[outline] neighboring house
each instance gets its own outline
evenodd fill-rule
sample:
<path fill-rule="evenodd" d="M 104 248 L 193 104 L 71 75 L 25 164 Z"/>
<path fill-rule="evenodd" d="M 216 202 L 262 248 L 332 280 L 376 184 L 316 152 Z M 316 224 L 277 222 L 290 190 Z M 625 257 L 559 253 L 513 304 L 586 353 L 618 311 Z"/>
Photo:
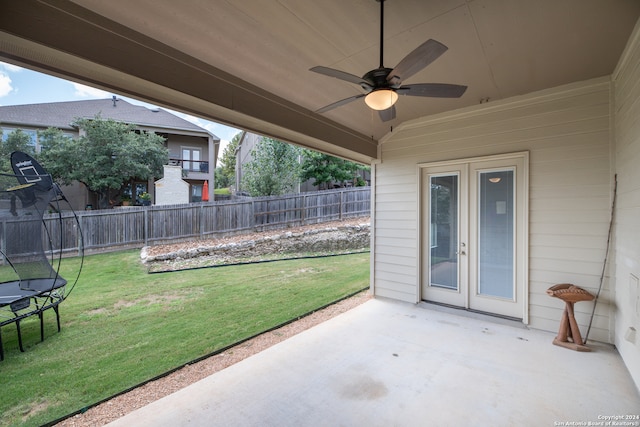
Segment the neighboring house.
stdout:
<path fill-rule="evenodd" d="M 219 138 L 202 128 L 162 109 L 134 105 L 115 97 L 108 99 L 76 101 L 6 106 L 0 106 L 0 127 L 3 132 L 3 138 L 16 129 L 20 129 L 32 136 L 32 143 L 37 152 L 40 148 L 36 132 L 52 127 L 60 129 L 67 135 L 74 138 L 80 136 L 81 130 L 71 124 L 78 118 L 93 118 L 99 115 L 104 119 L 111 119 L 136 125 L 138 129 L 158 134 L 164 137 L 169 151 L 170 164 L 181 165 L 184 178 L 189 184 L 189 201 L 194 202 L 201 201 L 204 181 L 208 179 L 210 190 L 214 187 L 214 167 L 218 154 Z M 97 199 L 83 186 L 79 184 L 64 190 L 75 209 L 83 209 L 88 206 L 97 206 Z M 135 183 L 137 193 L 148 192 L 153 195 L 153 180 Z"/>
<path fill-rule="evenodd" d="M 236 187 L 235 185 L 236 192 L 243 193 L 242 184 L 243 169 L 244 165 L 252 161 L 252 151 L 261 140 L 263 136 L 251 132 L 243 131 L 235 153 L 236 157 L 235 177 Z M 311 179 L 299 184 L 295 192 L 307 192 L 319 190 L 319 186 L 313 184 L 313 180 Z M 369 185 L 370 181 L 370 172 L 362 170 L 358 172 L 362 179 Z M 336 183 L 336 186 L 341 186 L 342 183 Z M 344 183 L 348 186 L 350 183 Z"/>
<path fill-rule="evenodd" d="M 244 171 L 244 165 L 252 161 L 252 151 L 261 140 L 263 136 L 251 132 L 243 131 L 237 146 L 235 154 L 236 158 L 235 175 L 235 189 L 236 193 L 243 193 L 242 183 L 242 179 Z"/>

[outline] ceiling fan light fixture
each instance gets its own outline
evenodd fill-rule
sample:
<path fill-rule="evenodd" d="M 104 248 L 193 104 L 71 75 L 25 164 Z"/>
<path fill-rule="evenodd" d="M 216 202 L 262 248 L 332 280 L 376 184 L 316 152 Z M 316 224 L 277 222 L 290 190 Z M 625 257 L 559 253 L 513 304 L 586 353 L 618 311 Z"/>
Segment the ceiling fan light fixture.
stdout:
<path fill-rule="evenodd" d="M 371 109 L 378 110 L 385 110 L 392 107 L 398 99 L 398 94 L 394 91 L 390 89 L 379 89 L 371 92 L 365 98 L 365 102 Z"/>
<path fill-rule="evenodd" d="M 429 39 L 408 54 L 393 68 L 384 67 L 383 55 L 384 49 L 384 6 L 385 0 L 376 0 L 380 5 L 380 58 L 379 67 L 366 73 L 361 77 L 336 69 L 320 66 L 309 68 L 314 72 L 360 86 L 365 92 L 360 94 L 343 99 L 316 110 L 317 113 L 323 113 L 363 98 L 368 107 L 379 112 L 379 116 L 382 121 L 386 122 L 396 119 L 396 111 L 394 105 L 398 99 L 398 93 L 406 96 L 444 98 L 461 98 L 468 86 L 444 83 L 421 83 L 402 86 L 403 82 L 429 65 L 448 50 L 447 46 L 433 39 Z"/>

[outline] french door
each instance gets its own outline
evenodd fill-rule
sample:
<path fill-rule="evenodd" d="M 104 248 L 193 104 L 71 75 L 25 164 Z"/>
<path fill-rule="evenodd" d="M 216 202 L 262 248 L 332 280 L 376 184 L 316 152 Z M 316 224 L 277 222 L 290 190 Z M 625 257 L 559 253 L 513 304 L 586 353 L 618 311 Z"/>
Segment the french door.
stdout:
<path fill-rule="evenodd" d="M 526 265 L 527 153 L 425 165 L 421 168 L 422 230 L 421 290 L 422 299 L 485 312 L 522 319 L 526 319 Z"/>

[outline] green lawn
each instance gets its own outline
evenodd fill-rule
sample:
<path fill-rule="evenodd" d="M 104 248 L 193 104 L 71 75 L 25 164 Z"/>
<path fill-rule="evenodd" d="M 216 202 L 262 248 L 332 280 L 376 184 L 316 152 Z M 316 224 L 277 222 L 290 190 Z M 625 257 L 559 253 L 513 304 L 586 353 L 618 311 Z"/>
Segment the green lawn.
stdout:
<path fill-rule="evenodd" d="M 26 353 L 19 353 L 14 325 L 1 328 L 6 357 L 0 364 L 0 426 L 41 425 L 83 408 L 181 365 L 304 314 L 366 287 L 369 279 L 369 254 L 362 254 L 214 268 L 149 275 L 139 260 L 139 250 L 87 256 L 79 283 L 66 301 L 61 304 L 62 332 L 56 332 L 54 311 L 45 312 L 45 341 L 40 343 L 37 316 L 21 322 Z M 78 259 L 64 260 L 62 277 L 72 277 L 71 271 L 77 271 Z"/>

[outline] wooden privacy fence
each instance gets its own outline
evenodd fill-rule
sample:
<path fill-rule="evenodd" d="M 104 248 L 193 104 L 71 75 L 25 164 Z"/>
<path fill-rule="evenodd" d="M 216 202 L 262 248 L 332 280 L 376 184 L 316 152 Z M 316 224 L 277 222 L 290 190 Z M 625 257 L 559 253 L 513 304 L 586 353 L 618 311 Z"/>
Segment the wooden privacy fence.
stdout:
<path fill-rule="evenodd" d="M 370 215 L 370 186 L 357 188 L 322 191 L 279 196 L 251 198 L 247 197 L 228 201 L 194 203 L 190 204 L 116 208 L 112 210 L 82 211 L 77 213 L 82 231 L 85 251 L 92 252 L 115 249 L 120 249 L 209 237 L 228 235 L 244 231 L 256 231 L 325 222 Z M 79 250 L 80 234 L 72 213 L 63 213 L 62 224 L 58 215 L 45 216 L 46 231 L 48 235 L 45 241 L 52 241 L 54 251 L 74 252 Z"/>

